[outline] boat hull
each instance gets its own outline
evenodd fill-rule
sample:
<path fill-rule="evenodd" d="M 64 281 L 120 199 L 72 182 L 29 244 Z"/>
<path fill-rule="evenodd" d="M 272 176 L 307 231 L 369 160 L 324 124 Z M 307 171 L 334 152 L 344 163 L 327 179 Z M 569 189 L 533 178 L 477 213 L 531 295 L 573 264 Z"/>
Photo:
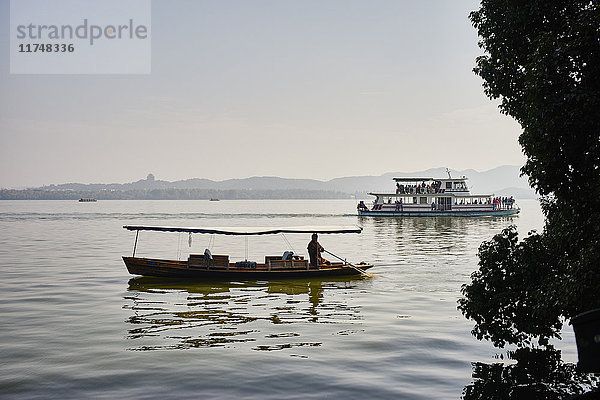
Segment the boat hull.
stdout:
<path fill-rule="evenodd" d="M 370 210 L 358 210 L 358 216 L 368 216 L 401 217 L 428 217 L 451 216 L 473 217 L 482 216 L 507 216 L 519 214 L 520 209 L 516 209 L 489 210 L 475 211 L 430 211 L 426 212 L 422 211 L 408 211 L 400 212 L 402 211 Z"/>
<path fill-rule="evenodd" d="M 334 276 L 357 275 L 361 274 L 358 270 L 347 265 L 337 264 L 330 266 L 323 266 L 319 268 L 301 269 L 271 270 L 264 268 L 248 269 L 236 268 L 222 269 L 218 270 L 214 269 L 200 268 L 189 267 L 186 261 L 165 260 L 131 257 L 123 257 L 123 260 L 130 274 L 135 275 L 158 277 L 181 278 L 186 278 L 202 280 L 250 280 L 273 279 L 285 279 L 319 277 Z M 370 264 L 359 264 L 356 266 L 362 270 L 366 270 L 374 266 Z"/>

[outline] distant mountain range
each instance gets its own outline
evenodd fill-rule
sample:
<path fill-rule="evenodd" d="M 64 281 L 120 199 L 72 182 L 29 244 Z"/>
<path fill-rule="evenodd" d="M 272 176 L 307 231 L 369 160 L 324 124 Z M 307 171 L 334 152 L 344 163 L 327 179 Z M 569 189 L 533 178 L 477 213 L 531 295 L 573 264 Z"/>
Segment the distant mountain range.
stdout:
<path fill-rule="evenodd" d="M 520 176 L 520 166 L 507 165 L 481 172 L 472 169 L 462 170 L 456 170 L 450 169 L 451 176 L 455 178 L 464 176 L 468 178 L 469 186 L 473 194 L 494 194 L 500 196 L 512 195 L 519 198 L 536 198 L 535 191 L 529 187 L 527 178 Z M 338 178 L 328 181 L 332 190 L 338 190 L 351 193 L 364 193 L 372 191 L 388 192 L 394 190 L 394 183 L 391 179 L 398 177 L 447 178 L 446 168 L 440 167 L 414 172 L 399 172 L 387 173 L 380 176 L 365 176 Z"/>
<path fill-rule="evenodd" d="M 294 179 L 275 177 L 254 177 L 219 181 L 197 178 L 172 182 L 156 179 L 151 173 L 145 179 L 123 184 L 90 184 L 70 183 L 46 186 L 20 191 L 55 192 L 53 198 L 60 197 L 57 192 L 68 192 L 89 195 L 101 192 L 113 192 L 112 196 L 99 196 L 105 198 L 168 198 L 204 198 L 213 195 L 219 195 L 231 198 L 333 198 L 348 197 L 367 198 L 370 191 L 394 191 L 393 177 L 408 177 L 441 178 L 447 177 L 446 168 L 440 167 L 414 172 L 398 172 L 388 173 L 378 176 L 356 176 L 336 178 L 326 181 L 310 179 Z M 505 165 L 487 171 L 479 172 L 471 169 L 465 170 L 450 170 L 452 178 L 466 176 L 473 194 L 494 194 L 500 196 L 512 195 L 516 198 L 535 198 L 537 194 L 529 187 L 526 177 L 521 177 L 519 166 Z M 5 191 L 0 191 L 0 198 L 15 198 L 14 196 L 7 197 Z M 131 196 L 119 196 L 118 193 L 129 192 Z"/>

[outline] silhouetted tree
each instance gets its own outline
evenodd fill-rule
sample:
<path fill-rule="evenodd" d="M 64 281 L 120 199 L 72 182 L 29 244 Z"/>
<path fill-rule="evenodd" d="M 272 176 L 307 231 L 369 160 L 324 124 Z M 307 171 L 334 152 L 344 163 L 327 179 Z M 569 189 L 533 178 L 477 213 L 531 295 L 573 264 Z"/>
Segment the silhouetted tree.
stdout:
<path fill-rule="evenodd" d="M 472 283 L 463 286 L 459 309 L 476 323 L 473 333 L 479 338 L 489 339 L 498 347 L 510 342 L 522 346 L 537 343 L 546 346 L 548 338 L 559 335 L 563 318 L 570 318 L 580 312 L 600 307 L 600 287 L 598 278 L 600 270 L 600 1 L 578 0 L 482 0 L 480 10 L 471 13 L 470 18 L 480 37 L 480 46 L 486 54 L 477 58 L 475 73 L 483 78 L 485 92 L 491 99 L 501 99 L 500 111 L 517 119 L 522 128 L 519 141 L 528 160 L 521 171 L 528 176 L 530 184 L 542 197 L 542 209 L 546 218 L 544 229 L 519 242 L 514 228 L 507 229 L 479 248 L 479 270 L 472 275 Z"/>

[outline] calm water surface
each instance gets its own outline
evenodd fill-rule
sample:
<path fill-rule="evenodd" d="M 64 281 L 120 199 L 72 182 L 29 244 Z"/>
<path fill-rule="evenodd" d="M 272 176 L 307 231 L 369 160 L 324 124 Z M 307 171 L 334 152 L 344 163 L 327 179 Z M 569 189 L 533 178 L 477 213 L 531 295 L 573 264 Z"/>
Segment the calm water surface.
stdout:
<path fill-rule="evenodd" d="M 517 225 L 521 236 L 544 225 L 537 201 L 521 201 L 522 212 L 518 217 L 490 218 L 408 218 L 384 219 L 354 216 L 355 201 L 101 201 L 89 204 L 70 201 L 0 201 L 0 361 L 0 398 L 205 398 L 294 399 L 325 398 L 456 399 L 471 381 L 472 362 L 497 362 L 498 350 L 470 336 L 472 325 L 455 307 L 462 286 L 477 267 L 477 247 L 509 224 Z M 317 280 L 194 283 L 129 276 L 120 256 L 131 255 L 135 234 L 121 228 L 128 224 L 164 225 L 201 227 L 323 225 L 357 225 L 364 228 L 362 235 L 320 235 L 320 243 L 327 249 L 350 260 L 374 262 L 377 278 L 334 278 Z M 262 260 L 265 254 L 279 254 L 290 249 L 305 255 L 309 235 L 297 235 L 239 238 L 195 234 L 190 249 L 187 235 L 141 231 L 136 255 L 185 259 L 190 252 L 201 253 L 209 246 L 214 254 L 229 254 L 232 260 Z M 576 362 L 576 351 L 571 327 L 566 327 L 559 346 L 564 361 Z"/>

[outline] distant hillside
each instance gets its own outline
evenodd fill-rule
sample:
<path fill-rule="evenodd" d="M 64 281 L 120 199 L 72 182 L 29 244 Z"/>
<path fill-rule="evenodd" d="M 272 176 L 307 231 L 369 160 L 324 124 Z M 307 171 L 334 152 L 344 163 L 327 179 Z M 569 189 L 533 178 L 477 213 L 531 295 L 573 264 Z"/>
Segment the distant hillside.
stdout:
<path fill-rule="evenodd" d="M 516 192 L 511 195 L 520 198 L 536 198 L 535 191 L 529 187 L 526 177 L 520 177 L 520 166 L 502 166 L 483 172 L 479 172 L 471 169 L 465 170 L 450 170 L 451 177 L 459 177 L 466 176 L 472 192 L 476 194 L 487 194 L 506 195 L 506 188 L 518 190 L 519 194 L 515 196 Z M 371 191 L 390 191 L 394 189 L 392 178 L 398 177 L 447 178 L 446 168 L 439 167 L 417 172 L 399 172 L 389 173 L 379 176 L 366 176 L 338 178 L 328 181 L 331 189 L 356 194 L 361 196 Z"/>
<path fill-rule="evenodd" d="M 15 199 L 25 195 L 29 198 L 60 198 L 68 195 L 68 198 L 83 197 L 110 198 L 146 198 L 185 199 L 196 198 L 200 199 L 213 197 L 228 198 L 346 198 L 352 197 L 367 198 L 370 191 L 394 191 L 393 177 L 409 177 L 442 178 L 447 177 L 446 168 L 440 167 L 421 171 L 388 173 L 378 176 L 356 176 L 336 178 L 328 181 L 309 179 L 292 179 L 276 177 L 255 177 L 218 181 L 196 178 L 171 182 L 157 179 L 150 173 L 147 178 L 129 183 L 91 184 L 70 183 L 46 186 L 22 191 L 0 191 L 0 199 Z M 528 185 L 526 177 L 520 177 L 519 167 L 507 165 L 481 172 L 473 170 L 450 170 L 452 177 L 466 176 L 473 193 L 480 194 L 512 195 L 516 198 L 535 198 L 536 194 Z M 44 194 L 38 192 L 53 192 Z"/>
<path fill-rule="evenodd" d="M 239 179 L 232 179 L 221 181 L 215 181 L 207 179 L 196 178 L 172 182 L 160 180 L 156 180 L 152 174 L 148 174 L 148 178 L 134 182 L 122 184 L 115 183 L 107 184 L 90 184 L 70 183 L 40 187 L 34 189 L 43 190 L 65 190 L 88 191 L 111 190 L 127 191 L 132 190 L 175 189 L 195 189 L 218 190 L 320 190 L 330 190 L 326 182 L 308 179 L 291 179 L 275 177 L 254 177 Z"/>

